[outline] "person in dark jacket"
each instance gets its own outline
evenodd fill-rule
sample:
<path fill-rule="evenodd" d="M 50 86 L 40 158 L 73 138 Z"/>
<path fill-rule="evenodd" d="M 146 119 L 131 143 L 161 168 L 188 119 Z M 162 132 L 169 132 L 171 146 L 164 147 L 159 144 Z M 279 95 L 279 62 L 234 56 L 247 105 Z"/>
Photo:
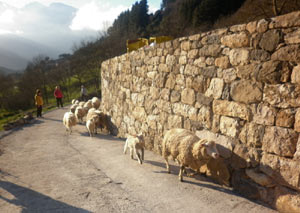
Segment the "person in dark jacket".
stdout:
<path fill-rule="evenodd" d="M 59 104 L 62 108 L 63 107 L 63 103 L 62 101 L 63 95 L 62 91 L 61 91 L 59 86 L 56 86 L 54 93 L 54 95 L 56 99 L 57 103 L 57 107 L 59 107 Z"/>

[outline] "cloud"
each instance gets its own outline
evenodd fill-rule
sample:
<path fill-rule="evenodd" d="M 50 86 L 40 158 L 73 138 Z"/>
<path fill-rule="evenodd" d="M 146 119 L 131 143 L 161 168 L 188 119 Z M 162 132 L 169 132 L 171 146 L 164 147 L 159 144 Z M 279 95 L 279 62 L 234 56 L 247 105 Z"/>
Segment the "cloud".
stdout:
<path fill-rule="evenodd" d="M 111 5 L 107 4 L 100 4 L 93 1 L 80 8 L 77 12 L 70 26 L 70 29 L 75 30 L 81 30 L 88 29 L 97 31 L 101 30 L 105 30 L 118 16 L 121 12 L 126 10 L 129 8 L 128 7 L 120 5 L 116 7 L 112 7 Z"/>

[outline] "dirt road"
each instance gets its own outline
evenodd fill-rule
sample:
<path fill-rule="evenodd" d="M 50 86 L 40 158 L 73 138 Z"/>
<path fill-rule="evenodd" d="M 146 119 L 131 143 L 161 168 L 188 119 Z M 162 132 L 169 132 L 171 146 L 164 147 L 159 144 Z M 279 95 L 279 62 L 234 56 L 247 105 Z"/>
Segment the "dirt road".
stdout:
<path fill-rule="evenodd" d="M 218 213 L 235 212 L 250 212 L 254 213 L 275 211 L 236 195 L 230 188 L 222 187 L 201 176 L 194 178 L 184 178 L 186 182 L 180 183 L 177 177 L 177 173 L 167 174 L 163 161 L 161 157 L 149 151 L 145 151 L 145 163 L 140 166 L 136 160 L 131 160 L 129 156 L 122 153 L 124 141 L 107 135 L 99 135 L 93 139 L 89 137 L 84 125 L 77 125 L 71 135 L 67 135 L 62 123 L 63 113 L 68 109 L 58 109 L 44 115 L 43 119 L 36 120 L 33 124 L 24 127 L 0 139 L 4 151 L 0 158 L 0 212 L 102 212 L 200 212 Z M 177 166 L 173 164 L 171 171 L 178 170 Z"/>

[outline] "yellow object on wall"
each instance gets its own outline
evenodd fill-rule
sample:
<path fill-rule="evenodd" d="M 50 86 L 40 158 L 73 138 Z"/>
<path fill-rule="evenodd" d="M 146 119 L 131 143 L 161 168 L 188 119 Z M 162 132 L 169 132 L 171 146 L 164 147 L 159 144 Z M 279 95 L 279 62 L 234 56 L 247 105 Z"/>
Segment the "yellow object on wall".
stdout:
<path fill-rule="evenodd" d="M 127 40 L 127 52 L 130 52 L 138 49 L 146 45 L 148 45 L 148 39 L 144 38 L 137 38 L 139 39 L 131 40 Z"/>

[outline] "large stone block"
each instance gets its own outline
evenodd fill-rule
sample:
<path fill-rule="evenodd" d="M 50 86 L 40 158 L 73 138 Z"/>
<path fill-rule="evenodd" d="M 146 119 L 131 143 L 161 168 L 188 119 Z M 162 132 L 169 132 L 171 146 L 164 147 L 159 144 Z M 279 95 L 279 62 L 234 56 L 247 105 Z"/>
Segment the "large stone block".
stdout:
<path fill-rule="evenodd" d="M 282 63 L 279 61 L 267 61 L 269 62 L 265 62 L 262 67 L 259 71 L 258 76 L 258 81 L 265 83 L 272 84 L 276 84 L 280 83 L 281 77 Z"/>
<path fill-rule="evenodd" d="M 266 126 L 262 144 L 262 148 L 265 152 L 270 153 L 274 153 L 280 156 L 285 157 L 293 157 L 294 154 L 296 150 L 296 148 L 298 137 L 298 133 L 297 133 L 291 129 L 284 128 L 280 127 L 267 127 Z"/>
<path fill-rule="evenodd" d="M 220 120 L 220 130 L 222 134 L 229 136 L 233 138 L 237 137 L 239 132 L 239 127 L 240 129 L 239 123 L 237 119 L 224 116 L 222 116 Z"/>
<path fill-rule="evenodd" d="M 261 66 L 261 63 L 254 63 L 252 62 L 251 64 L 240 66 L 237 67 L 237 76 L 242 79 L 251 79 L 256 80 L 257 78 L 257 76 Z"/>
<path fill-rule="evenodd" d="M 280 212 L 292 213 L 296 213 L 300 212 L 300 194 L 292 190 L 282 186 L 278 186 L 276 187 L 275 188 L 275 203 L 274 207 Z"/>
<path fill-rule="evenodd" d="M 240 48 L 241 49 L 234 49 L 230 50 L 229 55 L 230 63 L 235 66 L 238 65 L 245 65 L 249 63 L 249 50 Z"/>
<path fill-rule="evenodd" d="M 300 42 L 300 29 L 297 29 L 297 30 L 287 33 L 284 37 L 285 43 L 290 44 L 299 44 Z"/>
<path fill-rule="evenodd" d="M 277 113 L 276 120 L 276 126 L 284 127 L 288 127 L 290 128 L 294 125 L 295 119 L 295 111 L 291 109 L 282 109 Z"/>
<path fill-rule="evenodd" d="M 296 160 L 300 160 L 300 137 L 298 137 L 297 146 L 296 147 L 296 151 L 294 155 L 294 158 L 292 159 Z"/>
<path fill-rule="evenodd" d="M 192 88 L 196 91 L 194 92 L 205 93 L 205 91 L 209 88 L 210 84 L 210 78 L 206 77 L 202 75 L 201 75 L 199 76 L 198 76 L 194 78 L 191 79 L 193 79 L 192 86 Z"/>
<path fill-rule="evenodd" d="M 216 58 L 215 60 L 215 64 L 218 68 L 219 67 L 223 69 L 226 69 L 230 67 L 230 62 L 228 56 L 221 56 L 223 57 Z"/>
<path fill-rule="evenodd" d="M 231 68 L 227 69 L 218 69 L 218 78 L 220 78 L 224 79 L 225 84 L 226 83 L 230 83 L 234 81 L 237 77 L 237 73 L 235 68 Z"/>
<path fill-rule="evenodd" d="M 263 104 L 260 104 L 256 107 L 255 107 L 252 113 L 253 115 L 253 121 L 258 124 L 267 125 L 271 126 L 274 125 L 276 114 L 276 109 Z"/>
<path fill-rule="evenodd" d="M 210 45 L 206 45 L 199 50 L 199 56 L 212 56 L 214 57 L 218 55 L 221 51 L 221 46 L 216 44 L 212 44 Z"/>
<path fill-rule="evenodd" d="M 275 50 L 278 45 L 281 38 L 280 32 L 277 30 L 270 30 L 266 32 L 265 32 L 262 37 L 259 43 L 259 46 L 263 49 L 271 52 Z"/>
<path fill-rule="evenodd" d="M 240 32 L 242 33 L 227 35 L 221 38 L 221 42 L 222 44 L 231 48 L 248 47 L 250 42 L 248 41 L 250 41 L 249 36 L 244 32 Z"/>
<path fill-rule="evenodd" d="M 260 49 L 256 49 L 252 50 L 250 54 L 250 58 L 251 60 L 260 61 L 265 61 L 269 60 L 271 56 L 270 55 L 268 52 Z"/>
<path fill-rule="evenodd" d="M 253 167 L 257 167 L 255 166 L 259 165 L 260 155 L 258 151 L 255 148 L 249 147 L 243 144 L 236 144 L 233 151 L 233 155 L 231 159 L 231 166 L 236 169 L 247 168 L 252 166 Z"/>
<path fill-rule="evenodd" d="M 176 62 L 176 57 L 172 55 L 167 55 L 166 60 L 166 64 L 170 67 L 176 64 L 177 60 Z"/>
<path fill-rule="evenodd" d="M 213 78 L 210 83 L 210 85 L 208 89 L 206 90 L 205 95 L 205 96 L 210 97 L 214 97 L 212 98 L 217 99 L 221 98 L 223 90 L 224 84 L 224 83 L 223 79 L 217 78 Z"/>
<path fill-rule="evenodd" d="M 247 105 L 235 102 L 223 100 L 214 100 L 213 103 L 213 112 L 218 115 L 230 116 L 231 117 L 236 117 L 240 118 L 244 120 L 249 120 L 250 116 L 250 111 L 247 106 Z"/>
<path fill-rule="evenodd" d="M 264 88 L 263 100 L 273 106 L 280 108 L 299 107 L 300 105 L 300 94 L 299 87 L 294 85 L 288 84 L 284 84 L 270 85 L 266 84 Z"/>
<path fill-rule="evenodd" d="M 298 132 L 300 132 L 300 110 L 299 108 L 296 112 L 295 117 L 294 130 Z"/>
<path fill-rule="evenodd" d="M 133 112 L 133 117 L 139 121 L 143 122 L 145 120 L 147 116 L 145 109 L 142 107 L 136 107 Z"/>
<path fill-rule="evenodd" d="M 245 171 L 247 176 L 251 179 L 256 183 L 262 186 L 269 187 L 274 187 L 275 185 L 274 181 L 268 176 L 265 174 L 256 170 L 257 169 L 246 169 Z"/>
<path fill-rule="evenodd" d="M 254 82 L 252 81 L 244 80 L 240 80 L 232 83 L 231 86 L 230 94 L 233 100 L 238 102 L 247 103 L 245 104 L 260 102 L 262 99 L 262 85 Z"/>
<path fill-rule="evenodd" d="M 285 15 L 279 16 L 275 16 L 277 17 L 273 18 L 270 24 L 270 28 L 282 28 L 295 27 L 300 26 L 300 13 L 298 10 L 297 12 L 293 12 Z"/>
<path fill-rule="evenodd" d="M 262 146 L 262 142 L 264 134 L 264 126 L 253 123 L 247 123 L 242 129 L 240 135 L 239 134 L 239 139 L 245 144 L 246 144 L 251 147 L 256 147 L 258 148 Z"/>
<path fill-rule="evenodd" d="M 269 176 L 277 183 L 294 189 L 298 191 L 300 191 L 300 178 L 299 180 L 300 169 L 299 162 L 291 159 L 281 157 L 271 154 L 263 153 L 262 158 L 260 164 L 260 170 Z"/>
<path fill-rule="evenodd" d="M 199 121 L 199 122 L 204 128 L 209 129 L 211 128 L 212 122 L 212 112 L 210 107 L 206 106 L 202 106 L 199 110 L 199 112 L 197 116 L 197 121 Z"/>
<path fill-rule="evenodd" d="M 300 84 L 300 65 L 298 65 L 294 67 L 292 71 L 291 80 L 292 83 L 296 84 Z"/>
<path fill-rule="evenodd" d="M 285 46 L 280 48 L 272 54 L 271 59 L 275 61 L 277 60 L 282 61 L 299 62 L 300 60 L 300 45 L 298 44 L 296 45 L 291 45 Z"/>
<path fill-rule="evenodd" d="M 183 90 L 181 94 L 181 99 L 182 103 L 189 104 L 189 105 L 193 105 L 195 102 L 195 93 L 193 89 L 192 89 L 187 88 Z"/>
<path fill-rule="evenodd" d="M 180 92 L 174 90 L 171 92 L 170 101 L 173 103 L 175 103 L 180 101 L 181 97 L 181 96 Z"/>

